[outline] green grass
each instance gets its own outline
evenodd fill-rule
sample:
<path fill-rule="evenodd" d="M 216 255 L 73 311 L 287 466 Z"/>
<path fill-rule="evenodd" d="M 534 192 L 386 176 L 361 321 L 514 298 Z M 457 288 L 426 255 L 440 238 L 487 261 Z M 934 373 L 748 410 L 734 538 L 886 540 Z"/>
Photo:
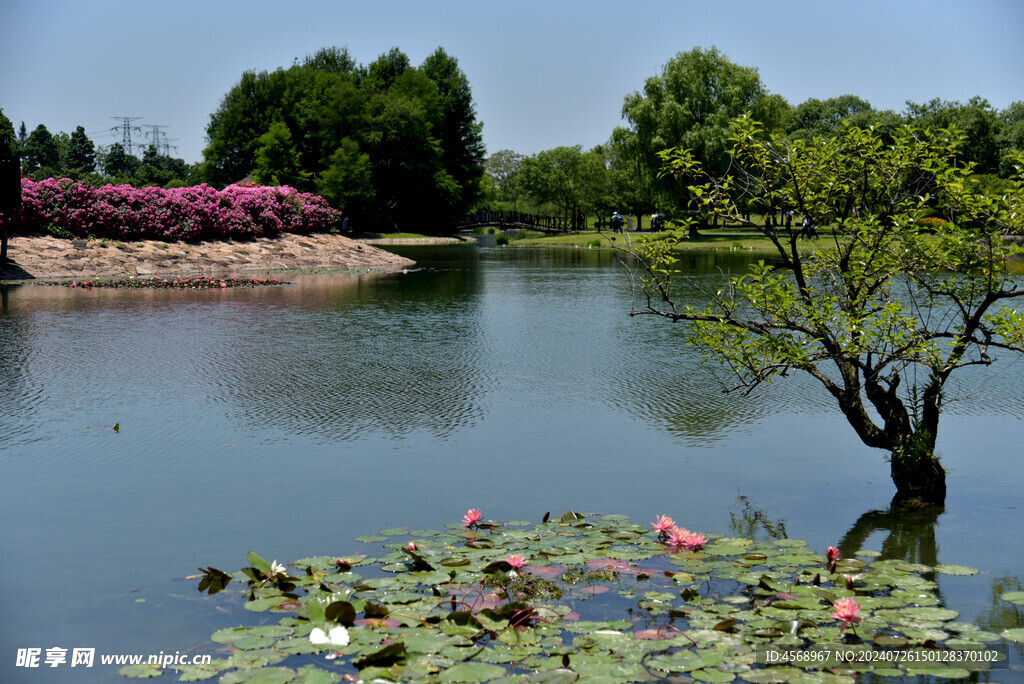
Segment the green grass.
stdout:
<path fill-rule="evenodd" d="M 408 239 L 431 238 L 436 238 L 436 235 L 429 235 L 405 232 L 400 232 L 396 233 L 372 233 L 362 234 L 357 237 L 367 239 Z"/>
<path fill-rule="evenodd" d="M 717 235 L 711 228 L 703 231 L 699 237 L 684 239 L 677 246 L 678 251 L 739 251 L 762 252 L 766 254 L 775 253 L 775 248 L 769 240 L 753 230 L 728 229 Z M 599 242 L 601 248 L 609 248 L 623 245 L 626 235 L 613 233 L 600 233 L 594 231 L 573 234 L 544 237 L 531 237 L 512 241 L 509 246 L 526 247 L 569 247 L 592 248 L 595 242 Z M 664 239 L 668 232 L 630 234 L 628 238 L 633 244 L 652 239 Z M 804 243 L 809 248 L 813 242 Z"/>

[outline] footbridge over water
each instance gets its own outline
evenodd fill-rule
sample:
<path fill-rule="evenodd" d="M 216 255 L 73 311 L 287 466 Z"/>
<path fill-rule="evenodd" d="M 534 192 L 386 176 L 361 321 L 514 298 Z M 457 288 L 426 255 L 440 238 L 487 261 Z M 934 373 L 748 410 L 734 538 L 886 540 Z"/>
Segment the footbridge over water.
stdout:
<path fill-rule="evenodd" d="M 515 228 L 535 230 L 547 233 L 560 233 L 583 230 L 586 226 L 586 216 L 578 211 L 569 216 L 557 217 L 519 212 L 499 211 L 484 211 L 467 215 L 455 221 L 454 226 L 457 230 L 485 227 Z"/>

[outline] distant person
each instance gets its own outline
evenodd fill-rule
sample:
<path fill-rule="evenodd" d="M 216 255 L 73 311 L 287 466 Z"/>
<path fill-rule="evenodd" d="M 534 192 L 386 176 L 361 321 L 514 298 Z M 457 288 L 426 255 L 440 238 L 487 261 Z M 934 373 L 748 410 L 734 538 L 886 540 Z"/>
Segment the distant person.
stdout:
<path fill-rule="evenodd" d="M 612 227 L 613 232 L 622 232 L 623 228 L 624 220 L 623 216 L 616 210 L 613 214 L 611 219 Z"/>
<path fill-rule="evenodd" d="M 627 227 L 628 232 L 634 232 L 634 220 L 632 214 L 627 215 L 626 221 Z"/>
<path fill-rule="evenodd" d="M 815 223 L 805 216 L 802 224 L 801 239 L 816 239 L 818 236 Z"/>

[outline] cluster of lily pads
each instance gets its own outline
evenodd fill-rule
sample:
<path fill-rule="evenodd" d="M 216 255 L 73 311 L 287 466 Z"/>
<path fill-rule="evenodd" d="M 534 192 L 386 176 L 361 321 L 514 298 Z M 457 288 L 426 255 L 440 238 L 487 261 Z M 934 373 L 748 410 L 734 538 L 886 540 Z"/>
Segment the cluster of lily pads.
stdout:
<path fill-rule="evenodd" d="M 958 613 L 940 606 L 935 574 L 970 575 L 979 571 L 963 566 L 929 566 L 879 558 L 878 552 L 860 550 L 854 558 L 841 558 L 836 548 L 822 555 L 796 539 L 761 541 L 710 534 L 697 549 L 673 544 L 661 518 L 649 528 L 618 515 L 582 515 L 571 511 L 542 523 L 489 521 L 472 508 L 462 520 L 443 529 L 387 529 L 356 541 L 382 545 L 382 554 L 309 557 L 286 565 L 249 553 L 249 566 L 231 576 L 214 568 L 202 569 L 198 590 L 212 594 L 239 586 L 249 611 L 267 614 L 260 624 L 223 629 L 211 635 L 226 654 L 207 665 L 175 666 L 184 682 L 220 677 L 221 682 L 436 681 L 579 681 L 852 682 L 867 669 L 880 676 L 933 675 L 948 679 L 968 677 L 971 670 L 999 668 L 1006 656 L 1004 639 L 1024 642 L 1024 629 L 996 634 L 957 619 Z M 154 676 L 153 666 L 122 668 L 126 677 Z M 937 661 L 953 652 L 979 655 L 951 665 Z M 1002 598 L 1024 604 L 1024 592 Z"/>
<path fill-rule="evenodd" d="M 48 284 L 59 285 L 72 288 L 86 288 L 163 289 L 214 289 L 244 287 L 266 287 L 290 284 L 286 281 L 280 281 L 275 278 L 215 278 L 208 276 L 187 277 L 179 278 L 163 278 L 155 275 L 150 278 L 137 278 L 133 276 L 121 279 L 100 279 L 80 281 L 56 281 Z"/>

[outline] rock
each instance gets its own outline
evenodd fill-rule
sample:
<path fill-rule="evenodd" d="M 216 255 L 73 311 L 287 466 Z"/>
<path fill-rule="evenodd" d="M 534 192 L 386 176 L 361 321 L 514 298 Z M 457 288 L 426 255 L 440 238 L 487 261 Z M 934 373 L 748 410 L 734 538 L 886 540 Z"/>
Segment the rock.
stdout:
<path fill-rule="evenodd" d="M 379 270 L 400 269 L 414 265 L 412 261 L 378 248 L 365 245 L 340 235 L 323 234 L 303 235 L 283 234 L 276 238 L 241 242 L 230 241 L 197 243 L 169 243 L 154 241 L 136 241 L 118 244 L 116 249 L 103 249 L 99 240 L 64 240 L 45 235 L 12 235 L 8 242 L 9 264 L 0 269 L 0 280 L 29 280 L 39 278 L 117 277 L 131 274 L 173 276 L 204 273 L 215 267 L 227 275 L 234 273 L 317 269 L 343 271 L 355 268 Z"/>

